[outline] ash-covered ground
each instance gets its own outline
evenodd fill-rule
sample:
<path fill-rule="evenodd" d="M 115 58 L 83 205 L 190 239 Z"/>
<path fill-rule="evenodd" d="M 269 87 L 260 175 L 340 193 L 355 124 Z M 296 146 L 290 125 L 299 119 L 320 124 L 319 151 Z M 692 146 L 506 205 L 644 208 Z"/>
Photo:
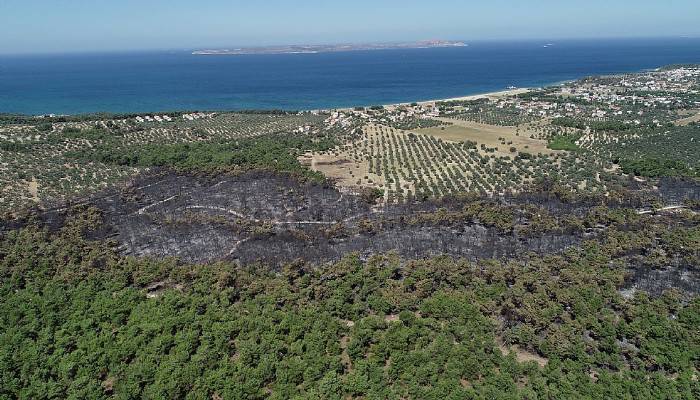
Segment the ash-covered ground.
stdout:
<path fill-rule="evenodd" d="M 93 239 L 114 239 L 121 254 L 142 257 L 174 257 L 189 263 L 231 261 L 245 265 L 257 263 L 276 269 L 287 263 L 299 260 L 317 265 L 336 261 L 352 251 L 365 258 L 372 254 L 395 251 L 405 260 L 445 255 L 473 260 L 496 258 L 515 258 L 528 252 L 544 255 L 558 252 L 587 240 L 596 238 L 607 226 L 570 226 L 561 221 L 583 217 L 595 206 L 648 208 L 641 195 L 607 204 L 603 199 L 567 202 L 546 191 L 491 199 L 465 197 L 398 205 L 379 206 L 369 203 L 360 196 L 340 192 L 330 184 L 303 183 L 290 176 L 258 171 L 234 175 L 210 175 L 161 171 L 140 176 L 124 188 L 111 190 L 83 201 L 83 205 L 97 208 L 102 215 L 103 225 L 88 233 Z M 668 287 L 678 287 L 689 292 L 700 292 L 700 274 L 697 266 L 670 266 L 665 270 L 646 270 L 642 267 L 631 270 L 626 288 L 630 290 L 640 289 L 657 293 Z M 700 198 L 700 190 L 696 182 L 680 181 L 661 181 L 654 196 L 668 202 Z M 70 211 L 70 206 L 41 212 L 40 218 L 48 227 L 59 228 Z M 544 229 L 533 229 L 542 213 L 550 220 Z M 500 213 L 510 213 L 504 225 L 488 219 L 498 218 Z M 481 214 L 463 213 L 478 203 Z"/>
<path fill-rule="evenodd" d="M 256 262 L 276 266 L 298 259 L 317 264 L 335 261 L 351 251 L 364 255 L 394 251 L 406 259 L 445 255 L 472 259 L 510 257 L 529 251 L 552 253 L 579 242 L 577 235 L 558 233 L 547 233 L 533 237 L 522 237 L 473 221 L 422 223 L 408 223 L 407 218 L 434 213 L 439 209 L 448 211 L 461 209 L 465 202 L 429 203 L 406 206 L 373 207 L 358 196 L 341 193 L 331 186 L 315 184 L 301 184 L 293 178 L 265 173 L 249 173 L 239 176 L 206 177 L 190 175 L 173 175 L 146 177 L 135 183 L 126 195 L 106 198 L 97 205 L 103 210 L 109 225 L 114 227 L 124 252 L 136 256 L 174 256 L 188 262 L 209 262 L 219 260 L 233 260 L 245 265 Z"/>

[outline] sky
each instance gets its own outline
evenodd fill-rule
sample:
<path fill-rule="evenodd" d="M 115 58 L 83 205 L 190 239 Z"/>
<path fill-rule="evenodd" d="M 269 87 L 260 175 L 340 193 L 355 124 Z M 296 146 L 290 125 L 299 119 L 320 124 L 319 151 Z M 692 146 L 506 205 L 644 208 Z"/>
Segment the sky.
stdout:
<path fill-rule="evenodd" d="M 165 49 L 189 49 L 282 44 L 316 44 L 407 41 L 432 39 L 476 41 L 482 40 L 650 37 L 700 36 L 700 0 L 421 0 L 357 0 L 345 1 L 321 0 L 252 0 L 244 1 L 198 0 L 0 0 L 0 53 L 39 53 Z"/>

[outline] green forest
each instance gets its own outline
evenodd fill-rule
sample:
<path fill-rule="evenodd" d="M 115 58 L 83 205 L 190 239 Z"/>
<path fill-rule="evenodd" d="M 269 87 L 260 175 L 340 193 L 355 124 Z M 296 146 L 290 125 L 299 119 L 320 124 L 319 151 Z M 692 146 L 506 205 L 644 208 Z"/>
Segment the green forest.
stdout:
<path fill-rule="evenodd" d="M 62 228 L 52 233 L 33 222 L 2 237 L 0 251 L 0 398 L 63 399 L 177 399 L 290 399 L 297 398 L 346 399 L 540 399 L 544 398 L 699 399 L 700 335 L 700 297 L 688 298 L 673 290 L 654 298 L 640 291 L 628 298 L 619 294 L 628 262 L 633 261 L 654 268 L 670 259 L 697 264 L 700 235 L 698 225 L 674 225 L 632 213 L 598 208 L 594 219 L 612 224 L 601 240 L 590 241 L 559 254 L 541 257 L 526 253 L 517 260 L 485 260 L 475 263 L 444 257 L 418 261 L 402 260 L 390 253 L 364 260 L 351 253 L 340 262 L 316 268 L 292 261 L 279 271 L 255 265 L 243 267 L 223 262 L 206 265 L 187 265 L 174 260 L 139 259 L 117 255 L 111 242 L 85 239 L 102 224 L 99 211 L 86 207 L 76 210 Z"/>

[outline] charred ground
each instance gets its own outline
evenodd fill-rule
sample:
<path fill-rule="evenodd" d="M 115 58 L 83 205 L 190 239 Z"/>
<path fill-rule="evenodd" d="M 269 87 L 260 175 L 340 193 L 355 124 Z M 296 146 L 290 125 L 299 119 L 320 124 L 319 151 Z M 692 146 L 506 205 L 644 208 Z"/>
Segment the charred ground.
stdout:
<path fill-rule="evenodd" d="M 640 236 L 657 244 L 664 232 L 676 229 L 697 229 L 697 202 L 700 197 L 700 187 L 695 180 L 663 179 L 656 186 L 627 191 L 611 197 L 568 198 L 553 185 L 517 195 L 490 197 L 475 195 L 455 196 L 431 201 L 397 204 L 379 204 L 356 194 L 339 192 L 332 184 L 312 181 L 294 175 L 267 171 L 251 171 L 240 173 L 198 173 L 162 170 L 141 175 L 125 186 L 49 210 L 31 212 L 25 217 L 5 224 L 6 230 L 34 222 L 55 231 L 64 226 L 65 221 L 89 210 L 99 215 L 101 223 L 85 232 L 85 237 L 92 240 L 110 240 L 121 255 L 161 259 L 175 258 L 185 263 L 233 262 L 242 266 L 255 265 L 276 270 L 296 261 L 318 266 L 336 262 L 352 252 L 367 260 L 371 255 L 392 252 L 406 260 L 446 256 L 474 261 L 491 259 L 516 260 L 525 253 L 540 255 L 557 254 L 590 241 L 614 241 L 616 235 L 640 232 Z M 697 248 L 684 258 L 676 254 L 668 254 L 654 266 L 643 260 L 648 249 L 640 248 L 621 257 L 630 270 L 624 289 L 642 289 L 656 295 L 671 287 L 690 293 L 700 291 L 700 274 L 697 269 Z"/>
<path fill-rule="evenodd" d="M 569 198 L 555 186 L 505 197 L 460 196 L 393 206 L 367 202 L 371 197 L 338 192 L 333 186 L 274 172 L 202 173 L 163 171 L 138 176 L 129 185 L 4 222 L 0 242 L 0 337 L 5 345 L 0 350 L 0 396 L 42 398 L 185 397 L 216 398 L 441 398 L 446 392 L 457 398 L 616 397 L 621 393 L 636 393 L 642 398 L 697 398 L 698 380 L 700 302 L 698 188 L 690 181 L 664 183 L 607 197 Z M 679 192 L 665 193 L 663 187 L 683 188 L 684 208 L 666 208 Z"/>

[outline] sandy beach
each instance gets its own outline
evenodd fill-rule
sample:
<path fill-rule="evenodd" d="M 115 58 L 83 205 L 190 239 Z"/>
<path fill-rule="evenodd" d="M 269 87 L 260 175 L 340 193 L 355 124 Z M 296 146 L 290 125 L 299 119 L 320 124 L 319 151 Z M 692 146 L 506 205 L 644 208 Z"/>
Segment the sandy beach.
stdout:
<path fill-rule="evenodd" d="M 438 99 L 414 102 L 421 105 L 433 105 L 440 102 L 459 101 L 466 101 L 482 99 L 484 98 L 495 99 L 512 96 L 528 92 L 532 89 L 528 88 L 518 88 L 501 91 L 491 92 L 477 94 L 459 97 Z M 408 105 L 413 103 L 401 103 L 397 104 L 387 105 L 389 106 L 395 106 Z"/>
<path fill-rule="evenodd" d="M 517 88 L 507 90 L 483 93 L 459 97 L 449 98 L 445 98 L 419 101 L 388 104 L 383 104 L 382 106 L 390 109 L 401 106 L 408 106 L 414 103 L 421 105 L 434 105 L 439 102 L 460 101 L 466 101 L 486 98 L 495 99 L 516 95 L 529 92 L 532 88 Z M 336 108 L 337 111 L 349 111 L 353 110 L 353 107 Z M 322 110 L 314 110 L 318 112 Z"/>
<path fill-rule="evenodd" d="M 436 103 L 454 101 L 465 101 L 476 100 L 486 98 L 491 99 L 495 99 L 507 97 L 529 92 L 531 88 L 517 88 L 507 90 L 469 95 L 460 97 L 436 99 L 412 102 L 408 102 L 383 105 L 386 107 L 390 107 L 407 106 L 414 103 L 421 105 L 435 105 Z"/>
<path fill-rule="evenodd" d="M 462 101 L 475 100 L 483 98 L 489 98 L 493 99 L 505 97 L 512 96 L 529 92 L 532 89 L 528 88 L 515 88 L 517 89 L 512 89 L 501 91 L 472 95 L 461 97 L 442 99 L 433 100 L 424 102 L 419 102 L 419 104 L 440 102 L 455 101 Z"/>

